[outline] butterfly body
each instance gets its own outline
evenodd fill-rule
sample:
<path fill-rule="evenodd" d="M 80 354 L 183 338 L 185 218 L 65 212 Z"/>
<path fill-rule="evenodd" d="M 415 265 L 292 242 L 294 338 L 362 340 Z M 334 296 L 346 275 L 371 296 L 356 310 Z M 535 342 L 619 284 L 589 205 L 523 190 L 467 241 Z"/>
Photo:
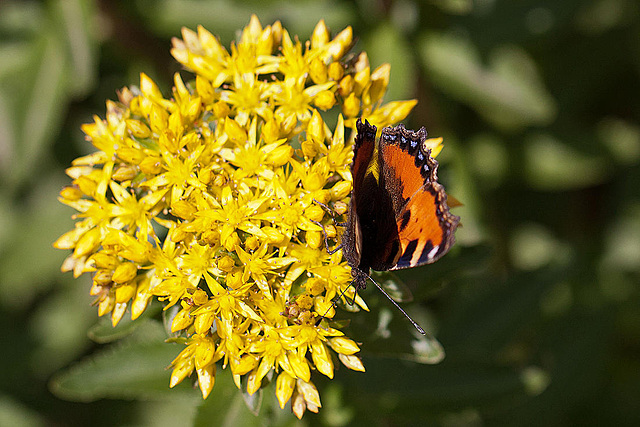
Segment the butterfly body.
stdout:
<path fill-rule="evenodd" d="M 376 147 L 376 127 L 358 120 L 352 168 L 353 186 L 348 217 L 341 244 L 345 258 L 352 269 L 352 283 L 357 290 L 365 288 L 370 270 L 385 271 L 412 267 L 434 262 L 446 253 L 454 243 L 454 233 L 460 218 L 450 213 L 444 188 L 437 181 L 438 164 L 424 144 L 427 134 L 424 128 L 416 132 L 405 129 L 403 125 L 384 128 Z"/>

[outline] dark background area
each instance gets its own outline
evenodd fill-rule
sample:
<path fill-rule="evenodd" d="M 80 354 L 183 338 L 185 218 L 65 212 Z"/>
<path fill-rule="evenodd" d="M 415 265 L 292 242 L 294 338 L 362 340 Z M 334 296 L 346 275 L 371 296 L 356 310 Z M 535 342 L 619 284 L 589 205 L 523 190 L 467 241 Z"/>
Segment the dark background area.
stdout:
<path fill-rule="evenodd" d="M 520 425 L 640 425 L 640 6 L 636 0 L 501 0 L 303 1 L 159 0 L 110 1 L 53 0 L 0 2 L 0 352 L 0 425 L 222 425 L 443 425 Z M 405 122 L 410 129 L 426 126 L 431 136 L 444 136 L 440 175 L 448 191 L 465 205 L 453 211 L 463 219 L 454 250 L 436 264 L 401 273 L 422 309 L 418 319 L 443 345 L 448 357 L 438 365 L 417 364 L 384 342 L 367 341 L 365 328 L 390 306 L 371 288 L 363 296 L 375 311 L 354 315 L 353 334 L 362 341 L 366 374 L 341 369 L 334 380 L 317 380 L 324 406 L 318 415 L 307 413 L 300 423 L 287 411 L 273 410 L 273 387 L 265 392 L 260 418 L 249 415 L 230 378 L 221 373 L 206 404 L 189 386 L 169 391 L 167 366 L 179 350 L 163 343 L 161 333 L 150 322 L 117 344 L 94 339 L 101 326 L 89 296 L 90 278 L 75 279 L 58 271 L 66 253 L 52 248 L 52 241 L 73 226 L 71 210 L 56 201 L 57 192 L 70 181 L 63 173 L 74 158 L 92 151 L 79 128 L 96 114 L 104 117 L 105 99 L 115 99 L 117 88 L 138 83 L 140 71 L 149 74 L 167 95 L 179 66 L 169 55 L 171 37 L 180 37 L 180 27 L 204 26 L 228 46 L 254 12 L 265 26 L 279 19 L 289 31 L 306 41 L 318 20 L 324 19 L 334 34 L 351 24 L 358 39 L 354 51 L 367 50 L 373 68 L 388 61 L 392 71 L 386 101 L 417 98 L 420 103 Z M 61 385 L 60 375 L 74 369 L 82 375 L 87 364 L 114 368 L 113 385 L 92 388 L 96 379 L 77 375 L 76 395 Z M 134 348 L 139 357 L 133 360 L 125 350 Z M 143 375 L 144 369 L 158 374 L 157 379 Z"/>

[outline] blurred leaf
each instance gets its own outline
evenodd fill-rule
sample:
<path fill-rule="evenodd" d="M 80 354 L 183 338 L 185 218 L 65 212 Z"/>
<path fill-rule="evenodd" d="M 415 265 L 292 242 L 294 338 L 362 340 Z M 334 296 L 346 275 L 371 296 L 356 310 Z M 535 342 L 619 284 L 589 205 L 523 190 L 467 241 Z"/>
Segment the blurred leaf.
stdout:
<path fill-rule="evenodd" d="M 52 243 L 61 235 L 72 228 L 71 210 L 56 200 L 56 195 L 63 184 L 62 176 L 41 170 L 41 183 L 22 205 L 13 204 L 12 217 L 16 218 L 5 244 L 0 249 L 3 261 L 0 265 L 0 300 L 5 304 L 17 307 L 28 305 L 37 294 L 52 284 L 52 279 L 59 274 L 61 264 L 67 254 L 63 251 L 53 248 Z"/>
<path fill-rule="evenodd" d="M 53 393 L 63 399 L 87 402 L 103 398 L 129 399 L 136 398 L 140 399 L 161 398 L 188 398 L 197 401 L 201 396 L 191 388 L 187 379 L 173 389 L 169 388 L 170 371 L 165 369 L 182 349 L 179 345 L 164 343 L 165 333 L 160 323 L 149 321 L 136 330 L 135 334 L 124 341 L 96 353 L 57 375 L 51 382 L 50 386 Z"/>
<path fill-rule="evenodd" d="M 441 321 L 439 336 L 450 356 L 455 355 L 465 355 L 468 359 L 483 358 L 488 354 L 493 354 L 508 345 L 517 334 L 541 316 L 541 303 L 543 298 L 554 285 L 566 279 L 568 267 L 556 265 L 527 273 L 513 273 L 504 282 L 494 278 L 484 277 L 469 279 L 466 287 L 458 287 L 465 292 L 460 294 Z"/>
<path fill-rule="evenodd" d="M 606 268 L 608 274 L 615 272 L 640 272 L 640 203 L 637 201 L 618 214 L 608 227 L 606 231 L 606 237 L 602 259 L 602 266 Z"/>
<path fill-rule="evenodd" d="M 261 388 L 257 391 L 253 395 L 243 391 L 242 396 L 246 406 L 249 410 L 254 416 L 258 416 L 262 404 L 263 392 Z"/>
<path fill-rule="evenodd" d="M 0 52 L 3 58 L 11 58 L 0 67 L 0 126 L 0 151 L 4 155 L 0 165 L 0 174 L 12 188 L 27 180 L 32 180 L 35 167 L 48 153 L 48 148 L 53 142 L 52 136 L 58 135 L 70 97 L 85 94 L 94 81 L 96 73 L 96 61 L 93 54 L 95 48 L 88 33 L 92 26 L 92 2 L 77 0 L 63 0 L 49 3 L 50 8 L 44 8 L 33 2 L 11 3 L 8 14 L 0 18 L 0 30 L 5 29 L 19 34 L 18 42 L 8 39 L 0 43 Z"/>
<path fill-rule="evenodd" d="M 554 191 L 586 187 L 601 183 L 609 176 L 610 166 L 603 158 L 581 152 L 560 141 L 548 134 L 538 134 L 528 138 L 525 143 L 525 175 L 529 184 L 535 189 L 550 191 Z"/>
<path fill-rule="evenodd" d="M 247 24 L 252 14 L 256 14 L 264 27 L 277 20 L 281 20 L 292 36 L 296 34 L 307 39 L 320 18 L 324 20 L 333 32 L 339 32 L 353 22 L 353 11 L 345 3 L 329 0 L 288 2 L 280 0 L 237 2 L 230 0 L 214 0 L 206 2 L 195 0 L 137 0 L 136 5 L 151 27 L 160 33 L 169 36 L 178 35 L 182 26 L 195 30 L 197 25 L 202 25 L 215 34 L 220 36 L 223 42 L 227 43 L 234 39 L 237 32 Z"/>
<path fill-rule="evenodd" d="M 365 358 L 364 362 L 367 369 L 366 374 L 350 373 L 340 373 L 348 377 L 343 379 L 347 394 L 359 410 L 355 417 L 362 426 L 372 422 L 376 425 L 384 425 L 385 421 L 400 425 L 440 425 L 442 417 L 461 412 L 465 408 L 476 411 L 478 416 L 482 410 L 515 404 L 530 396 L 532 376 L 528 367 L 522 370 L 490 363 L 474 363 L 456 364 L 446 360 L 441 365 L 431 366 L 408 363 L 392 363 L 383 359 Z M 535 387 L 536 394 L 540 392 L 540 387 Z M 546 376 L 538 370 L 538 375 Z"/>
<path fill-rule="evenodd" d="M 0 119 L 0 122 L 11 123 L 13 128 L 8 134 L 14 138 L 8 141 L 12 157 L 6 165 L 10 168 L 5 174 L 8 183 L 16 185 L 26 179 L 32 178 L 31 174 L 37 161 L 47 152 L 46 148 L 51 141 L 51 135 L 55 133 L 61 121 L 63 109 L 55 107 L 66 104 L 65 88 L 66 84 L 64 52 L 57 38 L 52 34 L 43 33 L 40 38 L 29 45 L 23 54 L 28 55 L 29 64 L 17 74 L 0 76 L 0 103 L 8 106 L 11 117 Z M 7 86 L 24 87 L 18 90 L 23 96 L 13 98 L 12 90 Z"/>
<path fill-rule="evenodd" d="M 198 409 L 198 401 L 194 399 L 193 401 L 185 402 L 185 399 L 178 399 L 166 398 L 168 399 L 140 401 L 136 402 L 136 410 L 135 419 L 130 423 L 133 425 L 139 425 L 143 424 L 150 427 L 165 427 L 188 426 L 192 426 Z M 112 423 L 111 425 L 121 425 L 124 423 Z"/>
<path fill-rule="evenodd" d="M 94 0 L 60 0 L 51 3 L 52 18 L 65 46 L 65 53 L 70 63 L 67 76 L 70 83 L 69 92 L 71 96 L 83 95 L 94 85 L 97 74 L 96 45 L 95 40 L 96 31 L 94 26 L 96 21 Z"/>
<path fill-rule="evenodd" d="M 434 364 L 441 362 L 445 355 L 443 347 L 431 333 L 434 329 L 429 319 L 428 313 L 417 305 L 403 305 L 403 309 L 426 331 L 428 335 L 421 335 L 403 314 L 398 310 L 383 296 L 378 293 L 366 297 L 367 302 L 370 306 L 372 312 L 362 312 L 351 315 L 350 332 L 356 341 L 363 343 L 361 347 L 363 355 L 371 355 L 408 360 L 419 363 Z"/>
<path fill-rule="evenodd" d="M 536 330 L 543 334 L 535 352 L 540 348 L 547 349 L 553 353 L 554 357 L 553 361 L 546 361 L 548 374 L 550 381 L 542 393 L 536 392 L 533 398 L 524 403 L 504 406 L 502 410 L 490 415 L 487 420 L 488 424 L 508 425 L 517 416 L 529 421 L 523 425 L 533 426 L 548 425 L 563 419 L 574 419 L 581 425 L 611 425 L 627 425 L 629 418 L 620 417 L 616 410 L 610 410 L 610 386 L 602 386 L 612 380 L 611 366 L 606 362 L 609 358 L 612 322 L 614 318 L 609 308 L 601 310 L 587 310 L 574 306 L 571 311 Z M 597 410 L 585 410 L 584 403 L 597 396 L 599 401 L 590 403 L 596 406 Z M 528 382 L 535 379 L 526 377 L 527 373 L 523 372 L 521 377 Z M 544 386 L 546 379 L 542 378 Z"/>
<path fill-rule="evenodd" d="M 576 14 L 576 23 L 579 29 L 588 34 L 599 34 L 621 25 L 629 24 L 634 16 L 637 16 L 637 3 L 627 0 L 596 0 L 583 3 Z"/>
<path fill-rule="evenodd" d="M 264 379 L 260 394 L 261 403 L 258 411 L 252 411 L 235 384 L 229 369 L 218 370 L 215 386 L 210 396 L 199 406 L 197 415 L 193 427 L 224 426 L 262 426 L 283 427 L 306 426 L 319 418 L 313 414 L 308 412 L 302 421 L 298 420 L 291 412 L 289 403 L 284 409 L 280 409 L 275 393 L 275 381 L 268 382 Z M 342 402 L 325 402 L 326 398 L 323 402 L 323 408 L 332 411 L 338 411 L 343 410 Z M 343 425 L 330 423 L 327 425 Z M 320 413 L 326 416 L 324 411 Z M 254 404 L 253 408 L 258 409 Z"/>
<path fill-rule="evenodd" d="M 125 337 L 131 334 L 138 328 L 142 326 L 147 322 L 159 311 L 159 307 L 152 304 L 135 320 L 131 320 L 131 314 L 129 309 L 120 321 L 117 326 L 113 327 L 110 315 L 106 316 L 100 317 L 96 323 L 89 329 L 88 334 L 89 338 L 94 341 L 101 344 L 112 342 Z"/>
<path fill-rule="evenodd" d="M 0 187 L 0 252 L 6 247 L 10 239 L 17 221 L 17 212 L 13 207 L 11 197 Z"/>
<path fill-rule="evenodd" d="M 409 302 L 413 301 L 413 296 L 411 291 L 408 287 L 397 275 L 392 272 L 386 271 L 380 272 L 372 271 L 372 279 L 376 281 L 396 302 Z"/>
<path fill-rule="evenodd" d="M 264 377 L 262 381 L 262 387 L 256 392 L 254 394 L 250 394 L 247 389 L 248 383 L 248 376 L 244 375 L 241 379 L 241 394 L 245 404 L 247 408 L 254 416 L 258 416 L 262 408 L 263 394 L 263 388 L 270 386 L 270 381 L 274 374 L 271 372 Z"/>
<path fill-rule="evenodd" d="M 496 135 L 487 133 L 477 134 L 469 141 L 469 146 L 466 153 L 465 160 L 471 169 L 472 174 L 482 180 L 485 185 L 494 188 L 503 183 L 508 171 L 508 153 L 504 141 L 501 141 Z"/>
<path fill-rule="evenodd" d="M 550 230 L 539 224 L 530 223 L 518 226 L 512 233 L 510 245 L 510 252 L 512 261 L 514 266 L 522 270 L 535 270 L 543 267 L 551 263 L 555 263 L 568 260 L 571 255 L 571 250 L 566 243 L 559 240 Z"/>
<path fill-rule="evenodd" d="M 258 412 L 253 412 L 247 404 L 241 392 L 236 388 L 229 370 L 219 370 L 216 376 L 216 381 L 214 389 L 208 399 L 203 402 L 200 406 L 193 427 L 220 426 L 258 426 L 263 425 L 263 418 L 256 416 Z M 273 389 L 269 391 L 273 394 Z"/>
<path fill-rule="evenodd" d="M 640 158 L 640 127 L 636 124 L 623 120 L 611 117 L 606 117 L 596 125 L 599 138 L 603 141 L 605 145 L 611 152 L 616 161 L 624 165 L 636 164 Z"/>
<path fill-rule="evenodd" d="M 530 125 L 542 125 L 550 123 L 555 117 L 556 109 L 554 100 L 544 87 L 533 62 L 524 51 L 514 46 L 494 49 L 489 66 L 483 65 L 474 46 L 468 41 L 449 35 L 432 33 L 424 36 L 419 40 L 420 53 L 429 79 L 443 91 L 474 108 L 476 112 L 499 128 L 516 129 Z"/>
<path fill-rule="evenodd" d="M 473 11 L 474 4 L 474 0 L 430 0 L 430 3 L 432 3 L 447 13 L 463 15 L 463 14 L 467 14 Z"/>
<path fill-rule="evenodd" d="M 91 343 L 87 336 L 87 329 L 96 318 L 95 308 L 91 306 L 91 301 L 94 297 L 89 296 L 90 280 L 88 276 L 80 280 L 74 280 L 70 278 L 68 282 L 58 288 L 57 292 L 49 294 L 44 301 L 40 301 L 31 318 L 29 329 L 37 344 L 33 349 L 29 360 L 32 371 L 42 378 L 47 378 L 74 359 L 86 352 Z"/>
<path fill-rule="evenodd" d="M 4 426 L 21 427 L 41 426 L 45 424 L 43 419 L 33 410 L 5 395 L 0 395 L 0 425 Z"/>
<path fill-rule="evenodd" d="M 492 255 L 495 249 L 487 245 L 479 245 L 468 247 L 457 245 L 447 255 L 435 263 L 415 268 L 394 272 L 399 275 L 411 290 L 416 301 L 428 301 L 436 296 L 454 280 L 458 280 L 462 277 L 476 277 L 479 272 L 485 274 Z"/>
<path fill-rule="evenodd" d="M 416 65 L 409 45 L 396 26 L 391 25 L 390 23 L 384 22 L 377 26 L 373 32 L 364 39 L 362 49 L 366 51 L 370 60 L 372 71 L 381 64 L 388 63 L 391 65 L 391 70 L 389 86 L 385 98 L 385 102 L 397 100 L 409 99 L 415 96 L 416 69 Z"/>

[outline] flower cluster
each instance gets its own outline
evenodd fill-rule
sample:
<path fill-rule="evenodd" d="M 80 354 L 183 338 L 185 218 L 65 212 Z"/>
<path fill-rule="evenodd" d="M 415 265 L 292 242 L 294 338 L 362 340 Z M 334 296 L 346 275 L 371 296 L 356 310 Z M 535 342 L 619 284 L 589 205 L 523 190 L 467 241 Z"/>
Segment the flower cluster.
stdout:
<path fill-rule="evenodd" d="M 332 378 L 335 357 L 348 368 L 363 371 L 357 344 L 325 321 L 316 324 L 322 314 L 329 320 L 336 314 L 331 300 L 350 286 L 351 274 L 340 252 L 328 256 L 320 223 L 335 244 L 336 230 L 329 215 L 318 202 L 330 206 L 339 214 L 346 212 L 351 188 L 352 131 L 358 116 L 382 128 L 405 118 L 416 101 L 381 103 L 389 81 L 388 63 L 371 72 L 366 53 L 348 56 L 353 43 L 351 27 L 332 38 L 323 21 L 318 23 L 308 43 L 292 38 L 279 22 L 263 28 L 254 15 L 236 43 L 225 49 L 213 35 L 200 26 L 196 32 L 184 29 L 181 38 L 173 41 L 172 55 L 196 76 L 188 85 L 176 73 L 171 97 L 165 98 L 155 83 L 143 73 L 139 86 L 121 90 L 118 102 L 107 101 L 106 118 L 82 126 L 87 138 L 99 151 L 75 160 L 67 172 L 74 182 L 60 192 L 60 201 L 78 210 L 76 227 L 55 241 L 56 248 L 71 250 L 62 270 L 93 274 L 92 289 L 101 316 L 109 314 L 115 326 L 128 309 L 135 320 L 155 297 L 166 307 L 178 307 L 170 328 L 183 336 L 185 347 L 172 363 L 171 387 L 195 372 L 200 390 L 206 399 L 214 385 L 216 366 L 230 369 L 238 387 L 243 376 L 249 393 L 257 392 L 265 378 L 276 379 L 276 394 L 282 408 L 289 401 L 298 418 L 308 409 L 315 412 L 322 404 L 311 378 L 313 370 Z M 359 296 L 355 302 L 366 308 Z"/>

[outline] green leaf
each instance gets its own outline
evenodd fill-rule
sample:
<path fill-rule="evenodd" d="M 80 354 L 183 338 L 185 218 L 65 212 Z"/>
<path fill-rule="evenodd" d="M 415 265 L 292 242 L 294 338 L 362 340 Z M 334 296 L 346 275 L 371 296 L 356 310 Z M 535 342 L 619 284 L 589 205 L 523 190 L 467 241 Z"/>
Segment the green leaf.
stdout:
<path fill-rule="evenodd" d="M 236 388 L 229 370 L 219 370 L 216 376 L 216 382 L 213 391 L 206 401 L 199 407 L 193 427 L 220 426 L 258 426 L 263 425 L 261 419 L 247 404 L 240 390 Z"/>
<path fill-rule="evenodd" d="M 366 297 L 371 310 L 370 312 L 362 311 L 355 315 L 351 315 L 350 333 L 346 333 L 357 341 L 363 343 L 361 347 L 363 355 L 372 355 L 407 360 L 419 363 L 430 364 L 440 363 L 444 359 L 445 355 L 443 347 L 431 333 L 435 328 L 429 320 L 429 313 L 417 304 L 403 305 L 403 309 L 426 331 L 427 335 L 421 335 L 413 326 L 407 318 L 376 290 L 372 290 L 375 294 Z"/>
<path fill-rule="evenodd" d="M 444 12 L 453 14 L 462 15 L 471 13 L 474 9 L 474 0 L 431 0 L 431 3 L 443 10 Z"/>
<path fill-rule="evenodd" d="M 449 354 L 464 354 L 466 358 L 472 359 L 483 358 L 510 343 L 519 332 L 528 326 L 541 315 L 541 302 L 544 295 L 567 275 L 567 266 L 553 265 L 543 269 L 524 273 L 513 274 L 505 281 L 481 275 L 469 278 L 456 284 L 460 295 L 471 294 L 465 298 L 458 296 L 450 306 L 446 315 L 441 318 L 441 327 L 439 336 Z M 483 287 L 478 287 L 478 283 L 483 283 Z"/>
<path fill-rule="evenodd" d="M 0 17 L 0 28 L 10 28 L 14 31 L 24 33 L 26 41 L 14 42 L 8 41 L 0 44 L 0 53 L 3 58 L 11 58 L 6 65 L 0 67 L 0 122 L 3 136 L 4 158 L 0 165 L 0 173 L 9 185 L 13 187 L 32 177 L 33 166 L 49 152 L 46 148 L 52 141 L 51 136 L 57 133 L 66 102 L 65 90 L 66 82 L 66 56 L 58 37 L 43 11 L 30 5 L 19 6 L 13 5 L 9 13 Z M 35 32 L 33 27 L 33 20 L 37 20 L 37 27 L 40 31 Z"/>
<path fill-rule="evenodd" d="M 86 353 L 92 344 L 87 335 L 87 329 L 96 319 L 96 309 L 90 305 L 93 298 L 89 293 L 90 279 L 87 277 L 80 280 L 69 279 L 69 283 L 63 283 L 45 299 L 38 302 L 36 309 L 32 311 L 31 321 L 29 327 L 31 334 L 38 344 L 33 346 L 30 361 L 32 372 L 36 373 L 42 377 L 48 377 L 74 360 Z"/>
<path fill-rule="evenodd" d="M 388 271 L 384 272 L 372 272 L 372 279 L 376 281 L 396 302 L 404 302 L 404 303 L 413 301 L 413 296 L 411 291 L 405 283 L 394 273 Z"/>
<path fill-rule="evenodd" d="M 460 276 L 468 275 L 472 272 L 483 271 L 487 269 L 494 249 L 486 245 L 464 246 L 457 243 L 446 256 L 434 263 L 420 267 L 393 272 L 403 280 L 412 292 L 416 301 L 429 301 L 439 294 L 452 281 L 460 278 Z"/>
<path fill-rule="evenodd" d="M 3 261 L 0 265 L 0 300 L 5 304 L 15 307 L 25 307 L 41 292 L 52 285 L 55 278 L 60 276 L 60 266 L 68 252 L 53 248 L 52 243 L 65 232 L 73 228 L 70 209 L 56 201 L 56 195 L 64 182 L 62 175 L 53 174 L 46 170 L 39 171 L 41 182 L 28 197 L 26 203 L 10 205 L 11 213 L 7 218 L 13 218 L 12 223 L 0 252 Z"/>
<path fill-rule="evenodd" d="M 33 427 L 45 425 L 44 419 L 38 415 L 35 411 L 8 396 L 0 395 L 0 425 L 4 426 L 21 427 Z"/>
<path fill-rule="evenodd" d="M 582 152 L 548 134 L 535 134 L 525 140 L 525 176 L 530 186 L 536 190 L 555 191 L 584 188 L 601 183 L 610 176 L 611 166 L 603 157 Z"/>
<path fill-rule="evenodd" d="M 250 412 L 256 416 L 260 413 L 263 397 L 263 387 L 270 385 L 269 377 L 273 375 L 272 371 L 269 376 L 269 373 L 262 381 L 262 386 L 256 393 L 250 394 L 247 389 L 248 381 L 248 375 L 243 376 L 241 380 L 242 392 L 242 396 L 245 403 Z"/>
<path fill-rule="evenodd" d="M 13 3 L 0 18 L 0 28 L 20 35 L 19 42 L 9 40 L 0 42 L 0 56 L 4 58 L 0 67 L 0 132 L 3 148 L 3 158 L 0 164 L 0 174 L 12 188 L 32 178 L 35 166 L 49 154 L 49 149 L 62 124 L 68 101 L 73 96 L 84 95 L 93 84 L 96 74 L 95 41 L 90 37 L 93 19 L 92 2 L 77 0 L 51 2 L 49 8 L 35 6 L 35 2 Z"/>
<path fill-rule="evenodd" d="M 102 316 L 88 331 L 89 338 L 98 343 L 102 344 L 115 341 L 125 337 L 131 334 L 138 328 L 142 326 L 154 316 L 160 309 L 159 305 L 151 304 L 137 320 L 131 320 L 130 309 L 120 321 L 117 326 L 113 327 L 110 316 Z"/>
<path fill-rule="evenodd" d="M 636 164 L 640 158 L 640 128 L 637 124 L 616 118 L 608 117 L 600 121 L 597 125 L 597 130 L 599 138 L 611 153 L 613 158 L 622 165 L 629 165 Z"/>
<path fill-rule="evenodd" d="M 442 34 L 427 34 L 419 40 L 420 53 L 429 79 L 443 91 L 475 109 L 477 113 L 496 126 L 505 129 L 516 129 L 531 125 L 544 125 L 550 123 L 556 116 L 555 101 L 546 90 L 533 61 L 523 50 L 513 46 L 496 48 L 492 53 L 488 67 L 483 65 L 474 46 L 468 41 L 454 36 Z"/>
<path fill-rule="evenodd" d="M 275 394 L 275 381 L 263 380 L 263 384 L 256 396 L 260 393 L 260 401 L 259 409 L 255 404 L 248 405 L 242 394 L 243 392 L 236 387 L 229 369 L 217 370 L 215 387 L 210 396 L 200 406 L 194 422 L 194 427 L 224 426 L 262 426 L 285 427 L 301 426 L 308 425 L 303 421 L 298 420 L 291 412 L 288 406 L 281 410 Z M 331 402 L 331 409 L 338 409 L 339 405 Z M 313 414 L 305 415 L 305 420 L 314 415 Z M 330 406 L 322 405 L 326 409 Z"/>
<path fill-rule="evenodd" d="M 385 102 L 399 100 L 409 99 L 415 96 L 416 66 L 413 55 L 407 41 L 397 27 L 387 22 L 380 24 L 368 37 L 363 38 L 363 48 L 367 53 L 371 63 L 372 71 L 378 66 L 384 63 L 389 63 L 391 66 L 390 80 L 387 92 L 384 98 Z"/>
<path fill-rule="evenodd" d="M 70 66 L 68 70 L 67 79 L 71 83 L 68 88 L 70 95 L 75 96 L 83 95 L 94 86 L 97 75 L 96 42 L 94 35 L 95 10 L 94 1 L 78 0 L 66 0 L 51 3 L 51 14 L 52 20 L 60 35 Z"/>
<path fill-rule="evenodd" d="M 135 334 L 122 342 L 100 351 L 85 359 L 54 377 L 50 384 L 50 388 L 55 395 L 63 399 L 86 402 L 104 398 L 128 399 L 177 398 L 200 399 L 201 395 L 190 387 L 188 379 L 172 389 L 169 388 L 170 371 L 166 368 L 182 349 L 181 345 L 164 343 L 166 336 L 162 327 L 158 322 L 148 321 L 137 329 Z"/>
<path fill-rule="evenodd" d="M 157 32 L 171 36 L 175 36 L 183 26 L 195 30 L 197 25 L 202 25 L 219 36 L 223 42 L 227 43 L 234 39 L 239 29 L 246 26 L 252 13 L 256 14 L 260 19 L 263 26 L 269 25 L 278 19 L 287 23 L 287 29 L 291 35 L 298 34 L 302 37 L 308 37 L 320 18 L 324 19 L 334 32 L 340 31 L 353 22 L 353 13 L 350 6 L 329 0 L 312 1 L 308 0 L 294 2 L 276 1 L 267 1 L 235 2 L 231 0 L 216 0 L 205 2 L 194 0 L 162 0 L 158 1 L 138 0 L 136 3 L 137 7 Z"/>
<path fill-rule="evenodd" d="M 361 410 L 354 416 L 362 425 L 386 417 L 399 425 L 411 424 L 419 420 L 421 425 L 440 425 L 441 417 L 459 413 L 463 407 L 474 411 L 491 410 L 497 407 L 514 405 L 529 397 L 532 390 L 539 394 L 544 385 L 546 374 L 535 367 L 535 372 L 530 367 L 519 369 L 492 363 L 468 363 L 462 364 L 446 361 L 439 365 L 434 366 L 406 363 L 391 363 L 387 359 L 365 358 L 366 374 L 349 373 L 340 372 L 341 382 L 345 387 L 345 393 L 353 404 Z M 538 380 L 542 383 L 540 387 L 531 385 Z"/>

